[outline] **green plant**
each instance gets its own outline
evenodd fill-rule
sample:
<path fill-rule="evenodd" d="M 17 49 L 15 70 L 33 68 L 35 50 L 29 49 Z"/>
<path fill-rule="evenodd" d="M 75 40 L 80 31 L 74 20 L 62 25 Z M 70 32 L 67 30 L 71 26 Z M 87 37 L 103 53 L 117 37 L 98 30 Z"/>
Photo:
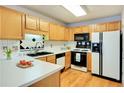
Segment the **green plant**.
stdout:
<path fill-rule="evenodd" d="M 11 59 L 12 50 L 9 48 L 8 47 L 5 51 L 7 58 L 7 59 Z"/>

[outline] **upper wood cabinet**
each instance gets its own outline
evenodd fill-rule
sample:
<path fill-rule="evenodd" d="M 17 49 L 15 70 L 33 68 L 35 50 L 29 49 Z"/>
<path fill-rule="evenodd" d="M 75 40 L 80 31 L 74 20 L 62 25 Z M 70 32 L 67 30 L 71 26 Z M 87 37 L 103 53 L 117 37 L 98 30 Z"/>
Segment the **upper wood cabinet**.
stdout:
<path fill-rule="evenodd" d="M 66 26 L 65 30 L 64 39 L 66 41 L 70 41 L 71 40 L 70 35 L 69 27 L 68 29 Z"/>
<path fill-rule="evenodd" d="M 89 32 L 91 33 L 95 31 L 95 24 L 88 25 L 89 27 Z"/>
<path fill-rule="evenodd" d="M 85 33 L 89 33 L 89 26 L 82 26 L 82 32 Z"/>
<path fill-rule="evenodd" d="M 39 28 L 40 31 L 49 31 L 49 22 L 43 21 L 45 20 L 40 19 Z"/>
<path fill-rule="evenodd" d="M 121 27 L 120 22 L 121 21 L 113 21 L 115 22 L 111 22 L 107 23 L 107 31 L 113 31 L 120 30 Z"/>
<path fill-rule="evenodd" d="M 7 39 L 11 40 L 12 39 L 19 39 L 17 40 L 23 39 L 23 33 L 24 35 L 23 30 L 23 14 L 19 12 L 15 11 L 14 10 L 3 7 L 0 7 L 0 39 Z"/>
<path fill-rule="evenodd" d="M 50 40 L 64 40 L 65 38 L 64 39 L 65 35 L 64 37 L 65 31 L 65 27 L 63 26 L 51 23 L 50 24 L 50 33 L 49 31 L 50 35 Z"/>
<path fill-rule="evenodd" d="M 74 33 L 77 34 L 78 33 L 82 33 L 82 28 L 80 27 L 74 27 L 73 30 L 74 28 Z"/>
<path fill-rule="evenodd" d="M 39 25 L 38 20 L 40 20 L 36 17 L 28 15 L 25 15 L 25 29 L 30 30 L 38 31 L 39 29 Z"/>
<path fill-rule="evenodd" d="M 60 25 L 58 25 L 58 33 L 56 33 L 57 39 L 60 40 L 64 40 L 64 36 L 65 32 L 64 34 L 65 30 L 65 27 Z"/>
<path fill-rule="evenodd" d="M 74 36 L 75 32 L 73 27 L 69 27 L 70 39 L 70 41 L 74 41 Z"/>
<path fill-rule="evenodd" d="M 2 36 L 2 31 L 1 24 L 2 24 L 1 20 L 2 12 L 2 8 L 0 6 L 0 40 Z"/>
<path fill-rule="evenodd" d="M 57 38 L 56 38 L 58 34 L 57 25 L 52 23 L 50 23 L 50 33 L 49 31 L 50 37 L 49 35 L 50 40 L 57 40 Z"/>
<path fill-rule="evenodd" d="M 107 24 L 105 23 L 101 23 L 99 24 L 95 24 L 95 32 L 103 32 L 107 31 Z"/>

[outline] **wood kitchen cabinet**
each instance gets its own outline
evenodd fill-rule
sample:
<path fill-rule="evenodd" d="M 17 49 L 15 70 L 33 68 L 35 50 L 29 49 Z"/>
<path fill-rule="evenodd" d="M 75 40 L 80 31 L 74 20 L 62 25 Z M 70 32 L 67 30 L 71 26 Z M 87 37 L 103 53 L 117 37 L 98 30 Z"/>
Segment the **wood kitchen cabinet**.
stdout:
<path fill-rule="evenodd" d="M 115 22 L 111 22 L 107 23 L 107 31 L 114 31 L 122 29 L 121 28 L 120 21 L 113 21 Z"/>
<path fill-rule="evenodd" d="M 64 40 L 66 41 L 70 41 L 70 33 L 69 28 L 66 27 L 64 33 Z"/>
<path fill-rule="evenodd" d="M 38 31 L 39 29 L 39 27 L 38 18 L 30 15 L 25 15 L 25 29 L 28 30 Z"/>
<path fill-rule="evenodd" d="M 59 25 L 51 23 L 50 26 L 50 40 L 64 40 L 65 28 L 64 26 Z"/>
<path fill-rule="evenodd" d="M 8 40 L 15 39 L 19 40 L 23 39 L 24 35 L 23 30 L 24 32 L 23 25 L 23 14 L 14 10 L 10 9 L 0 6 L 0 39 L 10 39 Z"/>
<path fill-rule="evenodd" d="M 73 28 L 74 30 L 74 34 L 82 33 L 82 27 L 75 27 Z"/>
<path fill-rule="evenodd" d="M 56 64 L 56 56 L 55 55 L 51 55 L 49 56 L 36 58 L 37 59 L 43 61 L 49 62 L 55 64 Z"/>
<path fill-rule="evenodd" d="M 66 52 L 65 55 L 65 70 L 69 68 L 70 68 L 71 64 L 71 52 Z"/>
<path fill-rule="evenodd" d="M 74 28 L 72 27 L 69 28 L 70 37 L 70 41 L 74 41 L 74 36 L 75 32 L 74 34 Z"/>
<path fill-rule="evenodd" d="M 50 55 L 52 56 L 47 56 L 47 62 L 49 62 L 55 64 L 56 64 L 56 56 L 54 55 Z"/>
<path fill-rule="evenodd" d="M 57 29 L 57 25 L 52 23 L 50 23 L 50 33 L 49 31 L 50 35 L 49 37 L 51 41 L 52 40 L 57 40 L 57 37 L 58 33 L 57 35 L 58 30 Z"/>
<path fill-rule="evenodd" d="M 49 32 L 49 26 L 50 26 L 49 22 L 43 21 L 45 20 L 40 19 L 39 22 L 39 29 L 40 31 L 44 31 Z"/>
<path fill-rule="evenodd" d="M 56 33 L 57 39 L 60 40 L 64 40 L 64 36 L 65 32 L 64 34 L 65 30 L 65 27 L 60 25 L 56 26 L 58 27 L 58 33 Z"/>
<path fill-rule="evenodd" d="M 85 33 L 89 33 L 89 26 L 85 26 L 87 25 L 83 26 L 82 27 L 82 32 Z"/>
<path fill-rule="evenodd" d="M 101 24 L 96 24 L 95 27 L 95 32 L 103 32 L 107 31 L 107 24 L 105 23 L 99 23 Z"/>
<path fill-rule="evenodd" d="M 47 61 L 47 57 L 38 57 L 40 58 L 35 58 L 42 61 Z"/>
<path fill-rule="evenodd" d="M 30 87 L 60 87 L 60 71 L 59 71 L 55 73 L 37 82 L 31 85 Z"/>
<path fill-rule="evenodd" d="M 91 59 L 92 56 L 90 52 L 88 53 L 87 54 L 87 68 L 90 73 L 92 69 L 91 65 L 92 67 L 92 57 Z"/>

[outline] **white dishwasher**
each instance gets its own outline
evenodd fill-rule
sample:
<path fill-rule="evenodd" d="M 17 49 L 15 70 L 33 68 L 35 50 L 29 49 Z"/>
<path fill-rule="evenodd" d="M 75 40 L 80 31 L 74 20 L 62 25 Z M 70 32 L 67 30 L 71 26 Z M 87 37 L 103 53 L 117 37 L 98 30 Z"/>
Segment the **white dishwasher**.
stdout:
<path fill-rule="evenodd" d="M 56 54 L 56 62 L 58 65 L 65 66 L 65 53 L 59 53 L 61 54 Z"/>

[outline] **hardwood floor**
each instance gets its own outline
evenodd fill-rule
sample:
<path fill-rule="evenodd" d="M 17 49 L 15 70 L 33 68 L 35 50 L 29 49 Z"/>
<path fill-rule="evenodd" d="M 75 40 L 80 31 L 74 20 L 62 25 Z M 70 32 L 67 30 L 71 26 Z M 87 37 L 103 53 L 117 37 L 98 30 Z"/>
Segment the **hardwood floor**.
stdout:
<path fill-rule="evenodd" d="M 68 69 L 68 70 L 62 73 L 61 76 L 61 87 L 121 87 L 122 86 L 121 83 L 119 83 L 105 79 L 94 76 L 92 76 L 90 72 L 87 73 L 72 69 Z"/>

